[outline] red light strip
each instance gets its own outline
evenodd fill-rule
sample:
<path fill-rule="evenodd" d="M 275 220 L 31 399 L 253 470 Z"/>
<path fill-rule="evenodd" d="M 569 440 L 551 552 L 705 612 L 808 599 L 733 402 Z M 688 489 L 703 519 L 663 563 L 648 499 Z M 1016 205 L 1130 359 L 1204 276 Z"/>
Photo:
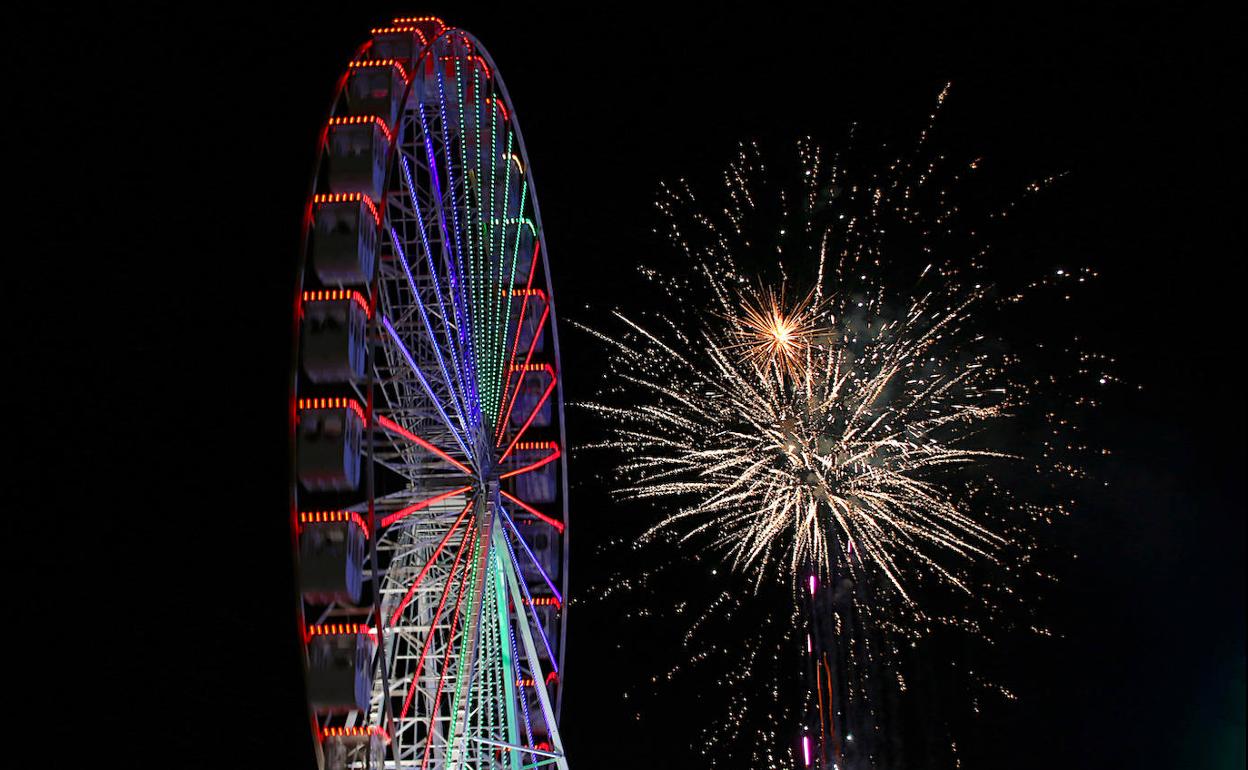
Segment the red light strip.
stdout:
<path fill-rule="evenodd" d="M 472 544 L 476 542 L 477 534 L 472 525 L 475 520 L 475 515 L 470 521 L 468 529 L 471 534 L 468 540 L 461 543 L 444 587 L 439 603 L 430 627 L 436 627 L 441 616 L 451 587 L 454 583 L 454 576 L 463 556 L 471 550 Z M 400 721 L 405 717 L 413 698 L 419 674 L 415 674 L 411 682 L 404 703 L 399 716 Z M 413 670 L 417 672 L 422 670 L 433 636 L 431 632 L 426 636 L 419 659 L 418 665 Z"/>
<path fill-rule="evenodd" d="M 557 442 L 523 442 L 515 447 L 520 450 L 531 449 L 548 449 L 552 452 L 545 457 L 529 465 L 503 473 L 498 478 L 503 479 L 523 474 L 544 466 L 556 460 L 562 455 Z"/>
<path fill-rule="evenodd" d="M 390 58 L 385 59 L 379 59 L 349 62 L 348 69 L 355 69 L 376 68 L 392 66 L 397 69 L 405 82 L 411 78 L 401 60 Z"/>
<path fill-rule="evenodd" d="M 561 533 L 565 530 L 563 523 L 548 516 L 542 513 L 523 501 L 505 491 L 500 490 L 500 494 L 518 505 L 526 511 L 546 523 L 554 527 Z"/>
<path fill-rule="evenodd" d="M 409 602 L 415 591 L 433 564 L 472 506 L 475 499 L 470 498 L 452 526 L 443 537 L 426 563 L 411 585 L 403 598 L 392 614 L 388 622 L 392 626 L 396 623 L 402 612 Z"/>
<path fill-rule="evenodd" d="M 530 362 L 550 311 L 549 305 L 547 305 L 534 332 L 524 364 L 518 366 L 513 363 L 509 366 L 507 371 L 508 383 L 512 374 L 516 372 L 521 373 L 511 394 L 505 414 L 499 425 L 504 428 L 509 420 L 527 373 L 539 371 L 550 368 L 542 364 L 531 364 Z M 501 445 L 504 436 L 501 431 L 496 441 L 496 447 Z M 523 428 L 517 437 L 523 433 Z M 553 381 L 553 369 L 551 373 Z"/>
<path fill-rule="evenodd" d="M 428 41 L 423 32 L 418 27 L 410 25 L 397 25 L 397 26 L 374 28 L 369 33 L 375 36 L 379 35 L 409 33 L 414 33 L 420 38 L 422 45 L 428 45 Z"/>
<path fill-rule="evenodd" d="M 436 503 L 459 494 L 467 492 L 473 488 L 469 485 L 440 494 L 399 510 L 387 516 L 382 519 L 381 526 L 385 527 L 411 514 L 424 509 Z"/>
<path fill-rule="evenodd" d="M 524 677 L 516 680 L 516 686 L 521 687 L 534 687 L 536 680 L 532 677 Z M 556 672 L 552 671 L 545 676 L 545 683 L 547 684 L 558 681 L 558 676 Z"/>
<path fill-rule="evenodd" d="M 447 27 L 446 23 L 440 18 L 435 16 L 418 16 L 416 17 L 402 17 L 394 19 L 392 23 L 395 25 L 407 25 L 423 23 L 437 24 L 439 32 L 444 31 Z"/>
<path fill-rule="evenodd" d="M 363 409 L 359 402 L 351 398 L 335 397 L 331 398 L 306 398 L 298 399 L 295 407 L 299 410 L 324 410 L 348 408 L 355 412 L 362 422 L 367 426 L 367 419 Z"/>
<path fill-rule="evenodd" d="M 322 739 L 334 737 L 366 737 L 379 734 L 386 743 L 390 740 L 388 733 L 382 728 L 377 726 L 355 726 L 353 727 L 326 727 L 321 729 L 321 735 Z"/>
<path fill-rule="evenodd" d="M 299 512 L 300 535 L 302 531 L 302 526 L 329 523 L 351 522 L 357 525 L 362 531 L 366 539 L 369 537 L 368 529 L 360 515 L 354 511 L 339 510 L 341 511 L 323 511 Z"/>
<path fill-rule="evenodd" d="M 516 297 L 529 297 L 534 296 L 539 297 L 544 303 L 546 300 L 546 295 L 544 290 L 540 288 L 525 288 L 523 289 L 515 289 L 511 290 L 511 296 Z"/>
<path fill-rule="evenodd" d="M 362 201 L 365 203 L 377 225 L 380 226 L 381 222 L 377 209 L 372 200 L 367 197 L 362 193 L 357 192 L 355 193 L 327 193 L 317 194 L 313 196 L 313 205 L 319 205 L 329 203 L 334 203 L 358 201 Z"/>
<path fill-rule="evenodd" d="M 305 635 L 305 642 L 316 636 L 358 635 L 366 634 L 371 638 L 375 638 L 375 630 L 365 624 L 351 623 L 331 623 L 333 624 L 311 625 L 307 627 Z"/>
<path fill-rule="evenodd" d="M 509 382 L 511 368 L 515 361 L 522 327 L 527 311 L 527 307 L 541 245 L 540 238 L 535 243 L 534 252 L 530 266 L 530 271 L 522 294 L 523 300 L 520 314 L 517 321 L 517 325 L 507 369 Z M 514 404 L 515 392 L 508 398 L 503 398 L 507 406 L 504 416 L 503 411 L 504 404 L 500 404 L 500 418 L 497 423 L 496 447 L 501 445 L 505 431 L 506 424 Z M 530 354 L 538 335 L 543 330 L 540 321 L 530 346 Z"/>
<path fill-rule="evenodd" d="M 410 432 L 387 417 L 378 415 L 377 422 L 381 427 L 397 434 L 432 452 L 453 465 L 466 474 L 472 475 L 472 469 L 452 457 L 444 451 L 415 434 Z"/>
<path fill-rule="evenodd" d="M 367 302 L 359 292 L 352 290 L 334 289 L 332 290 L 310 290 L 302 292 L 302 302 L 323 302 L 351 300 L 357 303 L 365 313 L 369 315 L 369 308 Z"/>
<path fill-rule="evenodd" d="M 446 674 L 449 667 L 449 657 L 456 645 L 448 644 L 444 657 L 432 710 L 430 713 L 429 724 L 426 734 L 426 741 L 425 750 L 422 762 L 422 770 L 427 770 L 428 762 L 432 745 L 431 737 L 434 733 L 433 723 L 439 712 L 440 700 L 445 681 Z M 462 602 L 466 592 L 465 588 L 470 571 L 465 564 L 448 639 L 453 639 L 458 623 Z M 474 546 L 479 538 L 474 530 L 473 540 Z M 427 640 L 432 638 L 433 634 L 428 634 Z M 412 694 L 409 690 L 409 699 Z"/>
<path fill-rule="evenodd" d="M 556 596 L 538 596 L 531 599 L 526 598 L 522 600 L 525 606 L 534 606 L 538 607 L 547 606 L 553 606 L 557 608 L 561 608 L 561 602 Z"/>
<path fill-rule="evenodd" d="M 509 120 L 509 112 L 499 97 L 487 97 L 485 101 L 488 103 L 493 103 L 495 107 L 502 112 L 504 120 Z"/>
<path fill-rule="evenodd" d="M 506 459 L 514 449 L 520 439 L 526 432 L 542 407 L 549 398 L 558 382 L 553 369 L 548 364 L 536 365 L 550 377 L 550 382 L 540 398 L 507 449 L 499 459 L 500 463 Z M 526 362 L 526 369 L 522 369 L 521 382 L 523 379 L 523 374 L 529 366 Z"/>
<path fill-rule="evenodd" d="M 373 123 L 382 129 L 387 142 L 392 142 L 393 138 L 389 126 L 378 116 L 360 115 L 362 116 L 347 116 L 330 118 L 328 122 L 328 127 L 339 126 L 360 125 L 368 123 Z"/>
<path fill-rule="evenodd" d="M 483 57 L 477 54 L 460 54 L 456 55 L 442 55 L 439 60 L 446 62 L 461 58 L 477 63 L 484 69 L 487 78 L 492 78 L 492 72 L 488 64 Z"/>

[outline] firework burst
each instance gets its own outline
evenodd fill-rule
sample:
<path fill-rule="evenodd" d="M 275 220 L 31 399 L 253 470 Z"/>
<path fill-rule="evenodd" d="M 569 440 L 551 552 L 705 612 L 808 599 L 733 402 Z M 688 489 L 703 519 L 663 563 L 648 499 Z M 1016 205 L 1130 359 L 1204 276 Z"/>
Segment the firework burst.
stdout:
<path fill-rule="evenodd" d="M 783 286 L 779 292 L 765 287 L 742 296 L 738 315 L 727 316 L 729 334 L 738 341 L 727 345 L 726 350 L 742 350 L 748 362 L 757 368 L 768 369 L 777 366 L 786 377 L 802 377 L 808 347 L 813 345 L 834 342 L 830 327 L 819 326 L 819 309 L 812 307 L 813 293 L 791 307 L 786 305 Z"/>
<path fill-rule="evenodd" d="M 976 440 L 991 422 L 1005 416 L 1018 391 L 999 355 L 976 351 L 983 339 L 973 323 L 986 291 L 934 279 L 941 272 L 925 269 L 917 294 L 898 305 L 882 285 L 844 290 L 825 278 L 846 274 L 846 264 L 827 271 L 829 238 L 823 237 L 811 271 L 811 289 L 798 301 L 786 305 L 784 288 L 751 288 L 731 251 L 700 255 L 699 274 L 715 304 L 690 325 L 662 317 L 656 331 L 617 313 L 630 332 L 620 337 L 597 335 L 614 350 L 617 371 L 639 396 L 633 405 L 589 404 L 615 426 L 609 445 L 626 453 L 619 492 L 624 498 L 670 501 L 674 508 L 650 532 L 679 528 L 684 541 L 706 535 L 710 547 L 724 551 L 734 566 L 761 579 L 779 565 L 797 580 L 812 568 L 826 576 L 838 569 L 878 571 L 907 602 L 906 569 L 924 569 L 964 591 L 968 588 L 948 559 L 991 558 L 1004 537 L 979 520 L 970 503 L 946 482 L 955 471 L 1009 456 Z"/>
<path fill-rule="evenodd" d="M 1034 394 L 1052 404 L 1058 378 L 1017 354 L 996 332 L 1033 292 L 1092 278 L 1092 270 L 1057 270 L 1015 287 L 994 282 L 980 228 L 954 226 L 962 214 L 950 190 L 981 166 L 981 159 L 955 166 L 923 151 L 930 124 L 911 155 L 884 163 L 884 171 L 859 176 L 808 141 L 799 142 L 796 167 L 777 174 L 754 145 L 744 145 L 723 176 L 723 201 L 708 207 L 684 181 L 663 188 L 657 205 L 687 269 L 643 270 L 665 306 L 659 313 L 615 313 L 617 333 L 585 328 L 609 351 L 611 389 L 584 407 L 604 418 L 608 437 L 596 446 L 621 454 L 615 491 L 621 499 L 653 502 L 663 513 L 638 542 L 673 538 L 709 564 L 724 560 L 758 592 L 787 583 L 791 598 L 773 613 L 775 636 L 751 638 L 733 660 L 779 659 L 793 646 L 803 612 L 833 640 L 808 678 L 810 691 L 796 713 L 781 700 L 777 681 L 761 687 L 771 705 L 751 749 L 755 762 L 788 764 L 798 749 L 777 750 L 777 722 L 813 723 L 817 704 L 820 742 L 836 689 L 835 711 L 879 715 L 886 693 L 906 690 L 898 652 L 943 627 L 987 639 L 987 629 L 1013 626 L 1004 607 L 1017 608 L 1022 577 L 1048 579 L 1033 563 L 1036 526 L 1065 513 L 1070 501 L 1057 494 L 1029 495 L 1020 477 L 1052 478 L 1079 474 L 1070 436 L 1074 415 L 1034 406 Z M 729 590 L 710 601 L 684 639 L 690 655 L 667 674 L 717 654 L 715 643 L 696 651 L 695 631 L 716 615 L 729 616 L 747 603 Z M 732 708 L 725 722 L 703 733 L 713 743 L 747 733 L 745 680 L 730 677 Z M 1070 370 L 1101 385 L 1113 379 L 1094 356 L 1063 348 L 1080 362 Z M 883 756 L 876 716 L 858 723 L 861 756 Z M 820 744 L 818 757 L 838 755 L 841 768 L 859 766 Z M 1051 179 L 1025 185 L 1025 195 L 1041 190 Z M 1015 204 L 982 217 L 999 221 Z M 1092 407 L 1094 399 L 1075 396 L 1070 403 Z M 1046 635 L 1033 617 L 1026 625 Z"/>

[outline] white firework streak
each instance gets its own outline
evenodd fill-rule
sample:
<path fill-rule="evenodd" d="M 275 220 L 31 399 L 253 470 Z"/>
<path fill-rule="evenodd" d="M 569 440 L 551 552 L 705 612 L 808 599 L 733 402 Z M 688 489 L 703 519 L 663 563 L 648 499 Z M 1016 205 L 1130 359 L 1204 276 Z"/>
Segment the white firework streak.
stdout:
<path fill-rule="evenodd" d="M 683 328 L 673 318 L 662 319 L 669 332 L 660 334 L 617 312 L 630 333 L 621 339 L 588 329 L 614 352 L 619 378 L 640 394 L 634 405 L 584 404 L 612 423 L 610 445 L 628 456 L 620 469 L 625 482 L 617 491 L 623 498 L 671 501 L 678 506 L 645 534 L 675 529 L 683 540 L 707 535 L 710 548 L 722 550 L 736 570 L 753 571 L 758 582 L 783 561 L 795 579 L 810 564 L 827 576 L 840 564 L 852 573 L 865 566 L 876 568 L 907 602 L 905 565 L 918 565 L 966 592 L 970 590 L 942 561 L 949 557 L 990 559 L 1005 539 L 978 521 L 945 483 L 959 476 L 948 471 L 1008 455 L 971 444 L 987 422 L 1006 415 L 1008 383 L 994 381 L 1001 369 L 965 347 L 976 339 L 966 323 L 983 294 L 974 291 L 954 302 L 942 291 L 947 308 L 934 309 L 932 292 L 912 302 L 899 320 L 871 322 L 859 337 L 836 323 L 836 294 L 819 288 L 785 320 L 785 334 L 796 328 L 799 356 L 740 351 L 744 341 L 760 335 L 757 307 L 779 295 L 738 288 L 722 277 L 738 274 L 729 259 L 721 271 L 701 270 L 719 304 L 718 312 L 700 314 L 699 328 Z"/>
<path fill-rule="evenodd" d="M 676 560 L 726 562 L 753 581 L 756 594 L 770 596 L 787 582 L 795 599 L 762 616 L 772 638 L 751 634 L 742 652 L 725 647 L 722 634 L 699 646 L 693 638 L 706 622 L 731 622 L 744 601 L 730 589 L 704 607 L 682 642 L 687 653 L 666 676 L 722 654 L 731 705 L 720 724 L 703 733 L 703 747 L 746 735 L 746 712 L 760 704 L 771 710 L 742 746 L 755 765 L 786 766 L 797 759 L 779 745 L 777 728 L 800 715 L 781 699 L 781 675 L 772 667 L 769 678 L 749 663 L 765 654 L 772 663 L 799 647 L 806 577 L 822 574 L 821 620 L 831 623 L 850 726 L 867 736 L 890 720 L 878 710 L 884 682 L 906 691 L 903 650 L 945 629 L 992 643 L 990 631 L 1018 627 L 1004 610 L 1023 610 L 1030 631 L 1047 636 L 1025 596 L 1031 580 L 1053 580 L 1039 565 L 1034 528 L 1071 511 L 1064 482 L 1086 478 L 1075 459 L 1092 450 L 1074 436 L 1076 413 L 1099 405 L 1088 383 L 1113 384 L 1112 358 L 1051 338 L 1030 342 L 1000 338 L 1032 294 L 1069 297 L 1071 287 L 1097 277 L 1094 269 L 1056 267 L 1019 285 L 1017 276 L 998 274 L 979 226 L 1004 220 L 1016 202 L 966 221 L 957 189 L 982 160 L 959 164 L 925 150 L 926 129 L 911 153 L 888 155 L 879 167 L 857 163 L 852 148 L 826 157 L 809 139 L 797 142 L 798 168 L 763 162 L 757 143 L 743 144 L 723 177 L 723 196 L 695 194 L 686 180 L 662 184 L 656 205 L 680 263 L 668 271 L 642 267 L 663 312 L 614 313 L 619 328 L 609 333 L 576 323 L 607 351 L 609 374 L 595 402 L 578 404 L 604 418 L 606 437 L 587 446 L 620 455 L 614 492 L 622 499 L 652 502 L 661 519 L 628 540 L 634 549 L 661 535 L 693 546 Z M 672 585 L 657 583 L 664 565 L 604 585 L 602 595 L 647 589 L 668 603 Z M 979 686 L 1014 699 L 1008 690 L 966 669 Z M 1025 185 L 1026 198 L 1059 179 L 1054 175 Z M 989 429 L 1012 415 L 1019 424 L 1004 430 Z M 1034 346 L 1038 358 L 1008 352 Z"/>

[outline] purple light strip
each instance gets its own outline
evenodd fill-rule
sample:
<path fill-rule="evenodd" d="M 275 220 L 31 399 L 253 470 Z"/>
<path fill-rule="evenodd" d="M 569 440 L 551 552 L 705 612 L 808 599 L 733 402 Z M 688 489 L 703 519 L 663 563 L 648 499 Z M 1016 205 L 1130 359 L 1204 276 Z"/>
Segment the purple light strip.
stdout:
<path fill-rule="evenodd" d="M 480 417 L 479 387 L 476 379 L 474 335 L 469 330 L 466 334 L 464 326 L 473 326 L 473 320 L 466 306 L 462 282 L 457 286 L 453 277 L 451 281 L 452 301 L 458 300 L 462 306 L 464 322 L 460 324 L 459 333 L 467 352 L 465 363 L 469 366 L 472 398 L 473 402 L 470 407 L 478 421 Z M 455 257 L 460 277 L 464 275 L 464 267 L 462 263 L 463 247 L 460 237 L 458 214 L 458 208 L 455 204 L 454 195 L 455 184 L 452 169 L 452 162 L 448 151 L 446 161 L 449 188 L 451 195 L 451 206 L 454 237 L 456 246 Z M 443 126 L 448 127 L 445 92 L 445 77 L 441 68 L 437 68 L 440 108 Z M 439 186 L 438 195 L 441 201 L 441 190 Z M 429 135 L 425 130 L 426 143 Z"/>
<path fill-rule="evenodd" d="M 522 690 L 519 694 L 519 700 L 521 704 L 528 747 L 534 745 L 532 732 L 531 719 L 527 703 L 527 698 Z M 517 681 L 523 678 L 520 662 L 520 658 L 516 641 L 514 626 L 509 625 L 509 633 Z"/>
<path fill-rule="evenodd" d="M 445 382 L 453 390 L 451 378 L 444 361 L 439 344 L 421 298 L 409 265 L 393 226 L 390 233 L 395 250 L 411 287 L 421 317 L 432 344 L 433 349 Z M 460 399 L 452 397 L 452 404 L 465 435 L 469 435 L 469 430 L 460 405 Z"/>
<path fill-rule="evenodd" d="M 521 577 L 522 572 L 509 538 L 503 538 L 508 548 L 509 554 L 516 571 L 517 582 L 525 597 L 529 602 L 529 613 L 532 617 L 533 621 L 532 625 L 537 629 L 550 658 L 552 670 L 558 675 L 558 665 L 552 649 L 546 636 L 541 624 L 538 620 L 532 598 L 525 582 Z M 498 509 L 509 523 L 512 523 L 510 518 L 500 504 Z M 518 614 L 527 617 L 518 607 L 517 609 Z"/>
<path fill-rule="evenodd" d="M 444 410 L 412 356 L 399 337 L 397 332 L 385 316 L 381 316 L 382 323 L 413 371 L 457 443 L 469 461 L 475 461 L 475 456 L 468 451 L 461 436 Z"/>
<path fill-rule="evenodd" d="M 457 361 L 464 385 L 466 406 L 475 421 L 479 423 L 479 402 L 475 380 L 469 373 L 469 347 L 465 332 L 468 321 L 466 307 L 461 314 L 461 293 L 458 287 L 457 257 L 449 252 L 446 259 L 449 290 L 456 333 L 459 339 Z M 452 251 L 450 234 L 452 230 L 447 225 L 443 203 L 443 194 L 423 103 L 418 110 L 421 122 L 422 133 L 437 206 L 438 218 L 443 243 L 448 251 Z M 431 273 L 437 275 L 432 252 L 427 249 L 426 254 Z M 447 123 L 444 105 L 442 109 L 443 124 Z M 454 232 L 458 249 L 458 231 Z M 442 307 L 443 319 L 447 317 Z"/>
<path fill-rule="evenodd" d="M 462 400 L 467 404 L 467 391 L 464 384 L 467 375 L 462 371 L 463 358 L 460 347 L 456 345 L 455 334 L 451 333 L 448 316 L 443 299 L 442 288 L 432 251 L 428 238 L 421 208 L 415 194 L 415 185 L 406 155 L 399 153 L 408 189 L 410 199 L 417 218 L 418 226 L 426 257 L 426 261 L 443 321 L 444 326 L 448 327 L 446 335 L 447 343 L 456 364 L 453 368 Z M 436 207 L 439 214 L 439 219 L 443 244 L 446 244 L 446 228 L 440 205 Z M 440 193 L 437 177 L 436 166 L 430 166 L 434 187 Z M 427 134 L 424 138 L 427 152 L 431 150 Z M 423 129 L 423 105 L 421 109 Z M 417 291 L 413 282 L 413 292 Z M 411 282 L 410 269 L 408 278 Z"/>
<path fill-rule="evenodd" d="M 528 555 L 550 589 L 562 606 L 563 601 L 563 597 L 556 587 L 516 528 L 514 524 L 500 504 L 500 509 L 516 538 Z"/>

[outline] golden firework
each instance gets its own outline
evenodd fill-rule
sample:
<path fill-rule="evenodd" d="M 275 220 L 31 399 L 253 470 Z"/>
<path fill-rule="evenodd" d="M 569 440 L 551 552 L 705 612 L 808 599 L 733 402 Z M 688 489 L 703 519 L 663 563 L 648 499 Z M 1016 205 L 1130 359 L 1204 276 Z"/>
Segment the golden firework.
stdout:
<path fill-rule="evenodd" d="M 740 315 L 731 320 L 732 335 L 737 340 L 726 347 L 744 350 L 746 361 L 758 368 L 768 370 L 773 367 L 785 378 L 800 379 L 809 360 L 812 347 L 827 341 L 829 328 L 821 325 L 823 310 L 813 291 L 787 308 L 783 285 L 778 292 L 770 287 L 744 293 L 741 298 Z"/>

